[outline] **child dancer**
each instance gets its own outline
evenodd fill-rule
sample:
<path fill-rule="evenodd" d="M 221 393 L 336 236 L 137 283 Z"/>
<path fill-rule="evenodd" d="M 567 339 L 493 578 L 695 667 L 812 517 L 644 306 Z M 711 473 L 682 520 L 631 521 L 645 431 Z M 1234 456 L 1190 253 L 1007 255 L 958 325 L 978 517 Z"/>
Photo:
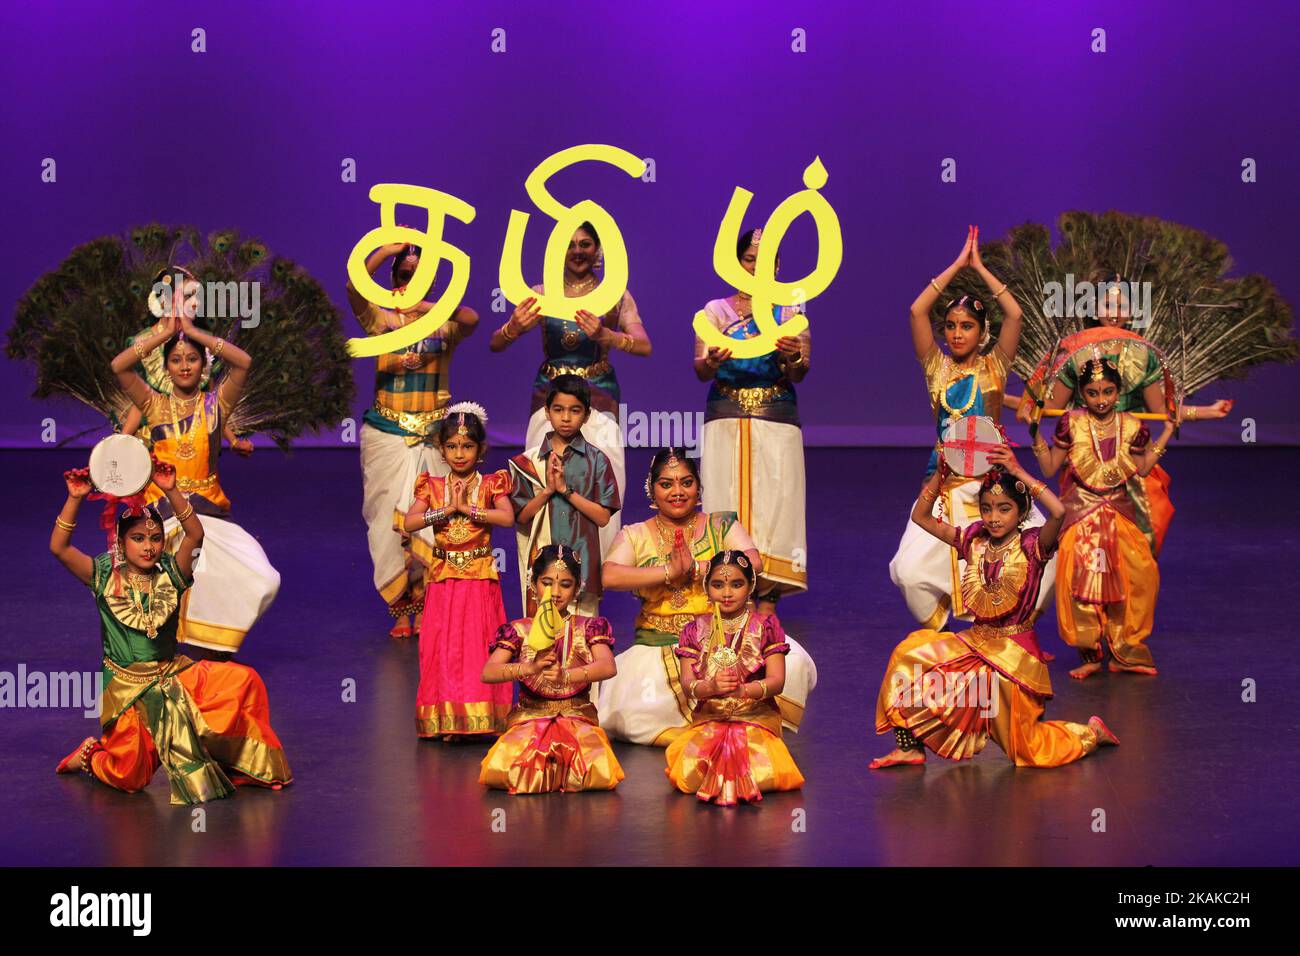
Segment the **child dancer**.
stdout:
<path fill-rule="evenodd" d="M 978 497 L 981 518 L 962 530 L 931 515 L 943 481 L 943 467 L 930 475 L 913 510 L 912 521 L 955 550 L 967 564 L 961 585 L 964 599 L 975 615 L 975 625 L 957 634 L 924 629 L 912 633 L 893 650 L 877 700 L 876 733 L 894 731 L 898 748 L 870 763 L 870 769 L 925 762 L 925 746 L 946 759 L 966 759 L 980 752 L 990 736 L 1017 766 L 1058 766 L 1080 759 L 1102 745 L 1119 743 L 1100 718 L 1093 715 L 1087 724 L 1041 720 L 1046 700 L 1052 696 L 1050 680 L 1032 625 L 1044 567 L 1053 554 L 1065 508 L 1043 483 L 1030 478 L 1005 446 L 988 455 L 995 466 L 981 482 Z M 1021 531 L 1036 497 L 1050 514 L 1043 526 Z"/>
<path fill-rule="evenodd" d="M 593 683 L 616 675 L 611 628 L 606 618 L 564 613 L 578 604 L 584 576 L 581 561 L 573 549 L 554 543 L 541 548 L 530 570 L 530 587 L 538 612 L 536 619 L 524 618 L 501 626 L 482 674 L 483 683 L 496 684 L 519 680 L 520 700 L 507 717 L 508 728 L 482 761 L 479 783 L 514 794 L 613 789 L 624 776 L 588 695 Z"/>
<path fill-rule="evenodd" d="M 725 550 L 711 557 L 706 578 L 708 595 L 715 613 L 698 615 L 683 628 L 675 654 L 681 659 L 682 682 L 694 704 L 691 725 L 667 748 L 667 776 L 678 789 L 722 806 L 761 801 L 761 791 L 799 789 L 805 782 L 781 737 L 781 716 L 775 701 L 785 684 L 785 656 L 790 649 L 776 615 L 754 612 L 749 600 L 756 578 L 753 564 L 743 551 Z"/>
<path fill-rule="evenodd" d="M 510 480 L 504 469 L 482 476 L 476 469 L 486 455 L 485 409 L 469 401 L 450 406 L 438 429 L 438 447 L 451 472 L 446 477 L 422 473 L 416 481 L 413 500 L 401 527 L 411 535 L 412 554 L 425 569 L 425 607 L 419 636 L 420 674 L 416 719 L 418 736 L 450 740 L 457 735 L 501 733 L 511 704 L 511 688 L 503 683 L 489 687 L 480 678 L 494 636 L 505 622 L 505 612 L 491 544 L 490 526 L 513 527 L 515 518 L 509 502 Z"/>
<path fill-rule="evenodd" d="M 938 437 L 952 421 L 964 416 L 987 416 L 999 423 L 1007 373 L 1019 347 L 1023 312 L 1008 288 L 983 265 L 979 248 L 978 227 L 971 226 L 962 253 L 946 270 L 931 280 L 910 307 L 910 323 L 915 353 L 923 368 Z M 969 620 L 972 615 L 962 600 L 962 567 L 953 552 L 909 521 L 890 565 L 891 580 L 900 588 L 910 611 L 924 629 L 939 631 L 950 615 Z M 960 271 L 968 266 L 976 271 L 989 289 L 989 301 L 996 301 L 1004 315 L 996 342 L 986 352 L 981 352 L 990 338 L 989 319 L 984 302 L 970 295 L 950 300 L 944 310 L 942 330 L 946 354 L 936 342 L 930 312 L 946 287 Z M 961 529 L 977 519 L 979 480 L 949 473 L 939 491 L 945 518 Z M 1043 607 L 1050 598 L 1055 568 L 1049 563 L 1039 604 Z M 927 466 L 927 476 L 938 467 L 940 456 L 937 444 Z M 1035 508 L 1027 523 L 1041 526 L 1043 517 Z"/>
<path fill-rule="evenodd" d="M 249 667 L 229 662 L 195 661 L 176 653 L 180 600 L 191 585 L 195 557 L 204 540 L 204 527 L 178 488 L 175 467 L 155 460 L 153 483 L 171 506 L 184 534 L 176 554 L 165 551 L 162 516 L 142 495 L 120 500 L 108 495 L 103 524 L 110 532 L 110 551 L 92 558 L 70 544 L 80 506 L 92 489 L 87 468 L 65 473 L 68 496 L 51 537 L 50 550 L 94 594 L 100 617 L 103 652 L 102 738 L 88 737 L 56 767 L 58 773 L 84 772 L 126 793 L 142 790 L 161 764 L 169 777 L 172 804 L 193 804 L 234 794 L 233 783 L 253 783 L 277 789 L 293 780 L 282 747 L 270 724 L 266 689 L 259 675 Z M 119 503 L 126 506 L 117 517 L 112 513 Z"/>
<path fill-rule="evenodd" d="M 1079 391 L 1083 406 L 1060 417 L 1051 449 L 1040 436 L 1033 445 L 1042 472 L 1050 478 L 1065 464 L 1061 485 L 1066 516 L 1059 564 L 1061 585 L 1057 594 L 1058 628 L 1063 641 L 1078 649 L 1083 664 L 1069 673 L 1083 680 L 1099 670 L 1104 647 L 1110 648 L 1110 670 L 1155 675 L 1153 657 L 1144 642 L 1152 630 L 1160 573 L 1149 541 L 1137 524 L 1137 503 L 1145 492 L 1144 481 L 1165 451 L 1175 425 L 1167 420 L 1159 438 L 1152 444 L 1147 427 L 1131 413 L 1116 411 L 1122 381 L 1119 369 L 1099 352 L 1081 370 Z"/>
<path fill-rule="evenodd" d="M 584 574 L 574 612 L 589 617 L 597 613 L 602 592 L 600 535 L 622 504 L 613 468 L 606 454 L 584 438 L 581 430 L 591 416 L 591 388 L 580 376 L 565 374 L 552 379 L 544 408 L 550 427 L 540 445 L 510 459 L 510 471 L 513 481 L 511 500 L 516 514 L 519 557 L 525 614 L 530 616 L 535 608 L 532 592 L 524 580 L 523 569 L 530 568 L 540 548 L 555 542 L 575 551 Z"/>

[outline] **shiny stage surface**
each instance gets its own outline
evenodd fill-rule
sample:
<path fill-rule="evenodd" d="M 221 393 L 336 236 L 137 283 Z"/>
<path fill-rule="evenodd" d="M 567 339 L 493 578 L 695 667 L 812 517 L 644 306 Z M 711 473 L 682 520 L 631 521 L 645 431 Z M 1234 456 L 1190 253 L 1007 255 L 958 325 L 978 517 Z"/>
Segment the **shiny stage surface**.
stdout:
<path fill-rule="evenodd" d="M 508 865 L 575 864 L 1295 865 L 1300 862 L 1300 831 L 1295 827 L 1300 661 L 1289 628 L 1297 598 L 1297 517 L 1286 490 L 1300 463 L 1299 449 L 1191 449 L 1174 447 L 1167 459 L 1177 513 L 1166 547 L 1153 648 L 1161 674 L 1154 678 L 1105 674 L 1078 685 L 1065 674 L 1073 659 L 1048 620 L 1040 630 L 1057 694 L 1047 716 L 1081 721 L 1101 713 L 1123 743 L 1063 769 L 1015 769 L 992 743 L 972 762 L 871 772 L 866 762 L 892 744 L 871 730 L 874 699 L 889 649 L 914 627 L 886 571 L 919 481 L 924 451 L 815 449 L 809 452 L 811 592 L 783 603 L 781 619 L 818 662 L 819 678 L 801 733 L 786 738 L 808 783 L 802 792 L 769 795 L 758 807 L 716 809 L 668 787 L 662 750 L 616 744 L 628 777 L 614 793 L 512 797 L 475 783 L 484 746 L 419 742 L 413 728 L 417 644 L 390 640 L 385 610 L 371 587 L 356 453 L 321 450 L 285 457 L 262 447 L 249 462 L 224 456 L 222 473 L 241 525 L 258 536 L 284 580 L 278 600 L 249 637 L 239 660 L 258 668 L 269 687 L 272 719 L 296 775 L 295 784 L 279 793 L 242 788 L 235 798 L 205 805 L 201 828 L 190 808 L 170 806 L 162 772 L 144 794 L 126 795 L 81 777 L 56 777 L 53 766 L 98 723 L 70 709 L 0 709 L 0 863 L 8 865 Z M 64 494 L 60 472 L 85 460 L 85 451 L 0 452 L 11 496 L 3 534 L 9 566 L 0 595 L 5 622 L 0 671 L 92 671 L 99 665 L 97 621 L 91 596 L 48 555 L 48 535 Z M 634 600 L 620 593 L 604 604 L 622 647 L 630 637 Z M 632 521 L 649 514 L 640 489 L 647 453 L 629 454 Z M 497 532 L 510 560 L 503 584 L 510 616 L 518 612 L 513 538 Z M 83 550 L 102 550 L 93 507 L 74 537 Z M 1242 701 L 1246 680 L 1256 682 L 1257 702 Z M 356 703 L 342 700 L 347 679 L 356 681 Z M 507 452 L 494 450 L 488 465 L 500 466 Z"/>

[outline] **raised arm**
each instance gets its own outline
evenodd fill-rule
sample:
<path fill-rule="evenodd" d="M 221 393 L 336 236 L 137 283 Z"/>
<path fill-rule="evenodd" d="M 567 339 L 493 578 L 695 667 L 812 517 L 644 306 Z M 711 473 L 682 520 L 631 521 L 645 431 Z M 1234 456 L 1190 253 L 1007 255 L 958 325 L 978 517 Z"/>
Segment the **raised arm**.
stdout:
<path fill-rule="evenodd" d="M 921 528 L 948 545 L 956 547 L 960 533 L 960 528 L 941 521 L 933 515 L 934 504 L 939 495 L 946 467 L 941 458 L 939 466 L 922 487 L 911 514 L 911 520 Z"/>
<path fill-rule="evenodd" d="M 218 386 L 218 392 L 224 404 L 229 408 L 237 403 L 245 386 L 252 361 L 251 356 L 237 346 L 195 325 L 187 314 L 183 314 L 181 320 L 182 330 L 187 337 L 212 353 L 214 359 L 219 358 L 228 369 Z"/>
<path fill-rule="evenodd" d="M 942 292 L 960 269 L 969 264 L 975 232 L 974 226 L 969 226 L 967 239 L 960 254 L 948 268 L 930 281 L 913 303 L 910 309 L 910 322 L 915 353 L 918 359 L 924 359 L 936 345 L 930 318 L 930 311 Z"/>
<path fill-rule="evenodd" d="M 113 359 L 110 367 L 115 374 L 119 385 L 136 408 L 142 410 L 147 407 L 153 392 L 149 385 L 133 370 L 136 364 L 143 361 L 146 356 L 155 349 L 160 347 L 169 339 L 181 330 L 181 321 L 178 316 L 164 321 L 162 330 L 152 333 L 142 340 L 138 338 Z"/>
<path fill-rule="evenodd" d="M 176 552 L 176 562 L 185 577 L 193 579 L 193 567 L 204 538 L 204 529 L 193 507 L 176 486 L 176 470 L 173 465 L 161 462 L 154 458 L 153 482 L 164 494 L 171 505 L 174 513 L 180 523 L 183 536 Z"/>
<path fill-rule="evenodd" d="M 406 243 L 397 242 L 386 244 L 380 247 L 367 258 L 365 265 L 367 272 L 372 276 L 377 272 L 382 264 L 388 259 L 402 251 L 405 247 Z M 346 294 L 354 314 L 359 319 L 368 310 L 370 303 L 354 286 L 349 277 L 346 287 Z"/>
<path fill-rule="evenodd" d="M 1003 318 L 996 347 L 1000 350 L 1004 359 L 1008 366 L 1013 362 L 1017 351 L 1022 328 L 1022 310 L 1005 283 L 1001 283 L 983 264 L 979 251 L 979 230 L 977 225 L 973 234 L 970 263 L 990 291 L 990 295 L 998 302 L 1003 314 Z"/>
<path fill-rule="evenodd" d="M 1045 483 L 1031 477 L 1021 465 L 1010 447 L 1004 446 L 988 455 L 989 462 L 1002 467 L 1008 475 L 1024 483 L 1029 492 L 1031 500 L 1036 500 L 1047 512 L 1048 518 L 1039 530 L 1039 544 L 1045 550 L 1053 548 L 1058 538 L 1065 513 L 1064 505 Z"/>
<path fill-rule="evenodd" d="M 71 537 L 82 501 L 92 490 L 88 468 L 78 468 L 64 473 L 68 496 L 56 520 L 50 541 L 50 552 L 76 577 L 85 584 L 90 584 L 93 578 L 94 566 L 92 558 L 71 544 Z"/>

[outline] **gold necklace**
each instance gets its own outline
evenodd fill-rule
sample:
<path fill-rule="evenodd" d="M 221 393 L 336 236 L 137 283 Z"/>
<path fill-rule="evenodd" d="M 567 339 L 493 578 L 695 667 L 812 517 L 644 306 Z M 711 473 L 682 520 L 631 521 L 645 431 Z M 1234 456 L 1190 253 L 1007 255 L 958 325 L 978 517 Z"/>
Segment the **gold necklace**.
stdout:
<path fill-rule="evenodd" d="M 980 563 L 980 577 L 993 605 L 1000 605 L 1009 597 L 1016 598 L 1017 592 L 1013 591 L 1007 583 L 1002 580 L 1001 568 L 997 568 L 996 574 L 992 574 L 995 564 L 1002 561 L 1019 539 L 1019 535 L 1015 533 L 1006 544 L 995 548 L 990 539 L 986 544 Z"/>
<path fill-rule="evenodd" d="M 979 393 L 977 381 L 972 383 L 970 397 L 960 409 L 955 409 L 947 402 L 947 389 L 966 377 L 977 378 L 977 368 L 964 368 L 955 364 L 949 357 L 945 356 L 944 375 L 945 382 L 939 390 L 939 401 L 942 408 L 953 418 L 964 416 L 973 406 Z M 951 370 L 957 370 L 959 374 L 949 377 Z"/>
<path fill-rule="evenodd" d="M 1113 464 L 1108 464 L 1102 454 L 1098 432 L 1094 422 L 1094 416 L 1089 412 L 1088 419 L 1088 426 L 1092 447 L 1098 463 L 1103 466 L 1102 479 L 1108 486 L 1113 487 L 1119 485 L 1123 480 L 1122 472 Z M 1115 441 L 1115 455 L 1117 460 L 1119 455 L 1121 434 L 1120 421 L 1117 412 L 1112 412 L 1111 418 L 1106 422 L 1102 422 L 1102 428 L 1113 433 Z M 1112 434 L 1103 434 L 1100 438 L 1111 438 Z M 1106 427 L 1113 423 L 1113 429 Z"/>
<path fill-rule="evenodd" d="M 752 316 L 752 297 L 738 293 L 734 296 L 735 302 L 734 310 L 740 318 L 744 319 Z M 743 306 L 748 306 L 748 311 L 742 311 Z"/>
<path fill-rule="evenodd" d="M 182 432 L 176 398 L 173 391 L 169 396 L 169 404 L 171 415 L 172 431 L 176 444 L 176 457 L 187 461 L 195 457 L 196 452 L 193 437 L 193 430 L 201 418 L 206 428 L 205 409 L 201 401 L 197 407 L 197 412 L 190 420 L 189 426 Z M 182 404 L 192 403 L 202 397 L 197 395 L 190 400 L 182 400 Z"/>
<path fill-rule="evenodd" d="M 596 287 L 597 281 L 594 276 L 589 276 L 585 279 L 572 282 L 567 278 L 563 281 L 567 297 L 570 292 L 575 296 L 582 295 Z"/>
<path fill-rule="evenodd" d="M 127 572 L 127 590 L 132 604 L 145 624 L 145 632 L 147 637 L 151 639 L 156 638 L 158 631 L 154 621 L 156 606 L 154 584 L 156 577 L 148 574 L 148 610 L 145 609 L 142 589 L 138 589 L 138 579 L 145 576 Z"/>
<path fill-rule="evenodd" d="M 665 523 L 660 516 L 655 517 L 657 536 L 656 551 L 665 567 L 670 563 L 671 546 L 668 542 L 665 535 Z M 681 608 L 687 604 L 686 587 L 674 588 L 665 584 L 670 593 L 669 604 L 675 608 Z M 693 548 L 698 512 L 692 515 L 685 534 L 688 549 Z"/>
<path fill-rule="evenodd" d="M 709 655 L 710 662 L 715 666 L 716 670 L 723 670 L 734 666 L 739 660 L 739 655 L 735 646 L 738 641 L 738 636 L 729 636 L 723 643 L 722 638 L 717 639 Z M 733 630 L 728 628 L 726 620 L 723 621 L 723 635 L 739 635 L 743 633 L 750 617 L 751 611 L 747 610 L 740 619 L 739 626 Z"/>

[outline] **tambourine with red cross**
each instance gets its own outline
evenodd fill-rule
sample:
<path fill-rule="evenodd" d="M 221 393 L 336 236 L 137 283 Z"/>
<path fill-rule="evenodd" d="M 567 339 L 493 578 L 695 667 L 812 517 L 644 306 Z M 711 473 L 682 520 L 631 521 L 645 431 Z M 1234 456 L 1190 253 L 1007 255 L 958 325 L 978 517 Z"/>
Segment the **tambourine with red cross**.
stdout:
<path fill-rule="evenodd" d="M 989 416 L 966 415 L 952 420 L 944 430 L 941 439 L 943 457 L 949 469 L 956 474 L 968 477 L 980 477 L 991 469 L 988 453 L 1007 444 L 1006 439 L 999 425 Z"/>

